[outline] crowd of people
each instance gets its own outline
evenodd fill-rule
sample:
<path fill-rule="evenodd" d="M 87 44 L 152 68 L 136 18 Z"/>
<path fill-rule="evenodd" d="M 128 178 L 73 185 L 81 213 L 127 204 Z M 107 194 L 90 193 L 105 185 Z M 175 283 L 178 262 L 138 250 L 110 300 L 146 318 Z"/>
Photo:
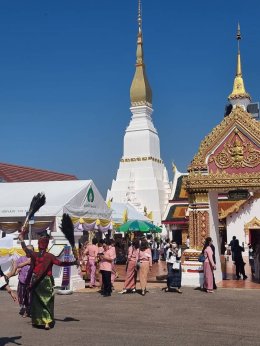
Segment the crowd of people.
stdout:
<path fill-rule="evenodd" d="M 181 264 L 181 251 L 176 242 L 171 242 L 167 238 L 164 242 L 157 239 L 148 239 L 142 237 L 133 239 L 128 245 L 126 263 L 126 270 L 124 286 L 123 290 L 119 293 L 123 294 L 136 292 L 136 287 L 137 277 L 139 277 L 140 285 L 141 295 L 146 296 L 147 288 L 148 275 L 152 268 L 153 264 L 158 262 L 160 259 L 166 261 L 168 273 L 167 286 L 167 291 L 174 290 L 181 294 L 181 275 L 182 271 Z M 90 280 L 89 289 L 99 285 L 101 294 L 106 297 L 111 295 L 114 281 L 117 276 L 115 264 L 117 258 L 115 241 L 110 239 L 97 241 L 95 237 L 90 245 L 87 241 L 84 245 L 81 252 L 81 260 L 83 271 L 88 274 Z M 96 280 L 97 275 L 99 279 L 97 284 Z"/>
<path fill-rule="evenodd" d="M 35 252 L 33 246 L 25 245 L 22 234 L 20 234 L 21 246 L 26 254 L 16 261 L 9 273 L 4 274 L 0 267 L 0 289 L 5 290 L 10 294 L 14 301 L 18 301 L 22 318 L 31 317 L 33 325 L 49 329 L 54 323 L 54 280 L 52 274 L 52 265 L 65 266 L 80 265 L 89 278 L 89 288 L 100 287 L 99 293 L 105 297 L 110 297 L 113 290 L 114 281 L 118 275 L 116 269 L 117 250 L 118 246 L 113 239 L 99 240 L 95 238 L 90 242 L 86 241 L 80 252 L 80 261 L 62 261 L 47 251 L 49 241 L 49 237 L 46 233 L 38 239 L 38 252 Z M 182 280 L 182 249 L 175 241 L 152 239 L 148 239 L 143 236 L 134 238 L 128 245 L 126 263 L 126 270 L 123 289 L 118 293 L 123 294 L 134 293 L 139 289 L 142 296 L 146 296 L 148 276 L 154 264 L 161 260 L 166 261 L 167 273 L 167 283 L 166 292 L 174 291 L 181 294 Z M 216 287 L 214 272 L 216 268 L 215 248 L 211 238 L 207 237 L 198 261 L 203 262 L 204 281 L 201 289 L 208 293 L 212 293 Z M 244 243 L 241 247 L 235 235 L 229 245 L 232 258 L 236 268 L 236 277 L 238 281 L 242 277 L 246 281 L 245 264 L 243 259 Z M 251 266 L 251 271 L 255 278 L 259 277 L 260 245 L 254 249 L 249 243 L 249 262 Z M 18 274 L 18 282 L 17 295 L 8 284 L 9 278 Z M 189 248 L 189 239 L 188 237 L 185 249 Z M 137 287 L 137 278 L 139 277 L 140 287 Z"/>

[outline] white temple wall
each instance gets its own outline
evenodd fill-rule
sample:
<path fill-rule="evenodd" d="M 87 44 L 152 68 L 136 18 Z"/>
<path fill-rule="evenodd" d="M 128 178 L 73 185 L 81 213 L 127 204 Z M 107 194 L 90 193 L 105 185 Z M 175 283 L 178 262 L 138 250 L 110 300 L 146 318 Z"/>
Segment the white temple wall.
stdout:
<path fill-rule="evenodd" d="M 149 130 L 142 130 L 138 131 L 125 132 L 124 140 L 124 153 L 123 157 L 127 158 L 131 158 L 144 157 L 151 156 L 155 158 L 160 158 L 160 147 L 158 135 Z"/>
<path fill-rule="evenodd" d="M 122 202 L 122 203 L 129 202 L 133 204 L 133 202 L 141 203 L 142 209 L 146 206 L 148 212 L 152 211 L 154 222 L 159 225 L 161 224 L 161 219 L 167 204 L 170 191 L 170 187 L 168 181 L 165 181 L 165 165 L 152 161 L 136 161 L 134 162 L 121 162 L 117 174 L 117 178 L 112 183 L 111 191 L 108 191 L 107 200 L 113 197 L 113 201 Z M 166 184 L 169 187 L 167 192 Z"/>
<path fill-rule="evenodd" d="M 259 220 L 260 218 L 260 199 L 255 199 L 257 200 L 250 201 L 240 209 L 237 213 L 233 213 L 227 217 L 226 223 L 227 229 L 227 241 L 228 245 L 233 236 L 236 236 L 238 240 L 239 239 L 240 244 L 243 242 L 247 245 L 250 239 L 246 238 L 244 229 L 245 225 L 246 224 L 251 221 L 256 216 Z"/>

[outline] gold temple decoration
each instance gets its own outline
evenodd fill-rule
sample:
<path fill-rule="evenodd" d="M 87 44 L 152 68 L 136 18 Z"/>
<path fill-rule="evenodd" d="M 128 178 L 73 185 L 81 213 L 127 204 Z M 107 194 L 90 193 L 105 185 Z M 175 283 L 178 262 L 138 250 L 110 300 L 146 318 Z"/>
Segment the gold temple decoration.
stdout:
<path fill-rule="evenodd" d="M 148 157 L 143 157 L 127 158 L 123 158 L 119 161 L 123 163 L 125 162 L 126 163 L 138 161 L 140 162 L 141 161 L 149 161 L 151 160 L 158 163 L 162 164 L 164 162 L 160 159 L 156 158 L 150 156 Z"/>
<path fill-rule="evenodd" d="M 200 145 L 198 153 L 194 157 L 188 169 L 189 172 L 194 171 L 203 171 L 207 172 L 207 158 L 215 149 L 218 144 L 225 140 L 227 136 L 234 128 L 238 128 L 249 136 L 256 145 L 258 147 L 260 147 L 260 122 L 257 121 L 248 113 L 241 106 L 237 106 L 237 107 L 233 109 L 229 116 L 224 118 L 221 123 L 214 128 L 209 135 L 204 138 Z M 239 156 L 237 152 L 238 156 L 234 155 L 233 157 L 237 160 Z M 234 150 L 239 148 L 240 145 L 237 142 L 237 146 Z"/>
<path fill-rule="evenodd" d="M 192 194 L 194 193 L 189 194 L 189 202 L 193 204 L 206 204 L 209 202 L 208 193 L 206 192 L 200 192 Z M 201 206 L 197 205 L 196 208 L 201 208 L 199 207 Z"/>
<path fill-rule="evenodd" d="M 219 169 L 225 169 L 230 167 L 235 168 L 247 167 L 254 168 L 260 165 L 260 150 L 254 147 L 250 141 L 237 129 L 235 129 L 231 137 L 224 145 L 223 149 L 218 154 L 214 155 L 209 159 L 209 163 L 213 161 Z"/>
<path fill-rule="evenodd" d="M 142 19 L 141 0 L 138 0 L 138 31 L 137 40 L 136 63 L 136 69 L 134 77 L 132 83 L 130 91 L 131 106 L 147 105 L 151 107 L 152 105 L 152 91 L 147 78 L 145 69 L 143 49 L 143 44 L 142 23 Z"/>
<path fill-rule="evenodd" d="M 241 59 L 240 52 L 240 45 L 239 43 L 241 39 L 240 25 L 238 24 L 237 34 L 236 36 L 238 44 L 237 64 L 236 74 L 234 82 L 233 89 L 232 93 L 229 95 L 228 99 L 231 100 L 239 99 L 243 99 L 247 98 L 247 99 L 251 100 L 251 99 L 250 95 L 246 92 L 242 75 Z"/>
<path fill-rule="evenodd" d="M 249 230 L 252 229 L 260 229 L 260 220 L 256 217 L 254 217 L 251 221 L 246 224 L 245 223 L 244 229 L 246 237 L 247 236 L 249 235 Z"/>
<path fill-rule="evenodd" d="M 234 204 L 230 206 L 230 207 L 225 210 L 221 209 L 219 212 L 219 216 L 218 214 L 220 220 L 224 219 L 231 214 L 235 212 L 238 212 L 243 205 L 249 201 L 247 200 L 241 200 L 239 201 L 234 202 Z"/>
<path fill-rule="evenodd" d="M 223 191 L 229 191 L 231 187 L 241 188 L 246 189 L 257 191 L 260 189 L 260 176 L 259 172 L 248 173 L 244 173 L 232 174 L 224 172 L 219 173 L 212 174 L 214 173 L 204 174 L 192 172 L 186 177 L 185 181 L 185 186 L 188 191 L 197 192 L 206 191 L 210 190 Z"/>

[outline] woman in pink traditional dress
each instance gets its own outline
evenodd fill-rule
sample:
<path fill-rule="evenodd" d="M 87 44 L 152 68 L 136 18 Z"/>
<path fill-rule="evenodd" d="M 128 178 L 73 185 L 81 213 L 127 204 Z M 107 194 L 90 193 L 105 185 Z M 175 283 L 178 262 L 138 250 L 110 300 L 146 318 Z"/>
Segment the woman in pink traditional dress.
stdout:
<path fill-rule="evenodd" d="M 92 244 L 89 243 L 86 248 L 85 253 L 88 257 L 88 269 L 90 280 L 89 288 L 92 288 L 96 286 L 96 269 L 98 254 L 98 247 L 97 245 L 98 241 L 95 237 L 94 239 L 93 237 Z"/>
<path fill-rule="evenodd" d="M 147 240 L 146 239 L 141 241 L 139 256 L 140 264 L 139 276 L 141 289 L 142 291 L 141 293 L 143 297 L 146 293 L 146 288 L 148 276 L 149 268 L 151 271 L 152 265 L 152 257 L 151 250 L 149 247 Z"/>
<path fill-rule="evenodd" d="M 216 268 L 213 258 L 213 252 L 211 246 L 212 242 L 212 238 L 208 237 L 207 237 L 205 241 L 205 243 L 202 252 L 204 254 L 205 260 L 203 265 L 204 273 L 204 286 L 203 286 L 207 293 L 213 293 L 213 272 Z"/>
<path fill-rule="evenodd" d="M 118 293 L 123 294 L 125 294 L 129 292 L 134 293 L 136 292 L 136 288 L 137 270 L 136 266 L 139 255 L 139 241 L 138 239 L 134 239 L 132 245 L 129 247 L 128 252 L 128 258 L 126 270 L 126 276 L 123 290 Z"/>

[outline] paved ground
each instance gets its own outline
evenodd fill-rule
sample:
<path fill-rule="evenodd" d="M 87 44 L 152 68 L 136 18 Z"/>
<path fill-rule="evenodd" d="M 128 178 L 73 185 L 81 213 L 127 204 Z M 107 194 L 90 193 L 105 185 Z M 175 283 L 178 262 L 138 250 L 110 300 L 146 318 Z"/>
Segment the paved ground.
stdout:
<path fill-rule="evenodd" d="M 14 345 L 33 346 L 47 345 L 51 346 L 64 345 L 80 346 L 85 345 L 156 345 L 160 346 L 173 345 L 200 345 L 229 345 L 260 345 L 260 330 L 259 326 L 260 314 L 260 307 L 259 290 L 218 289 L 214 294 L 209 294 L 190 288 L 183 288 L 183 294 L 161 292 L 160 288 L 152 287 L 145 297 L 138 294 L 121 295 L 115 292 L 110 298 L 105 298 L 93 291 L 89 293 L 75 293 L 70 296 L 56 296 L 56 323 L 55 328 L 49 331 L 33 329 L 29 319 L 24 319 L 18 316 L 18 307 L 13 303 L 5 292 L 0 292 L 0 346 Z"/>

